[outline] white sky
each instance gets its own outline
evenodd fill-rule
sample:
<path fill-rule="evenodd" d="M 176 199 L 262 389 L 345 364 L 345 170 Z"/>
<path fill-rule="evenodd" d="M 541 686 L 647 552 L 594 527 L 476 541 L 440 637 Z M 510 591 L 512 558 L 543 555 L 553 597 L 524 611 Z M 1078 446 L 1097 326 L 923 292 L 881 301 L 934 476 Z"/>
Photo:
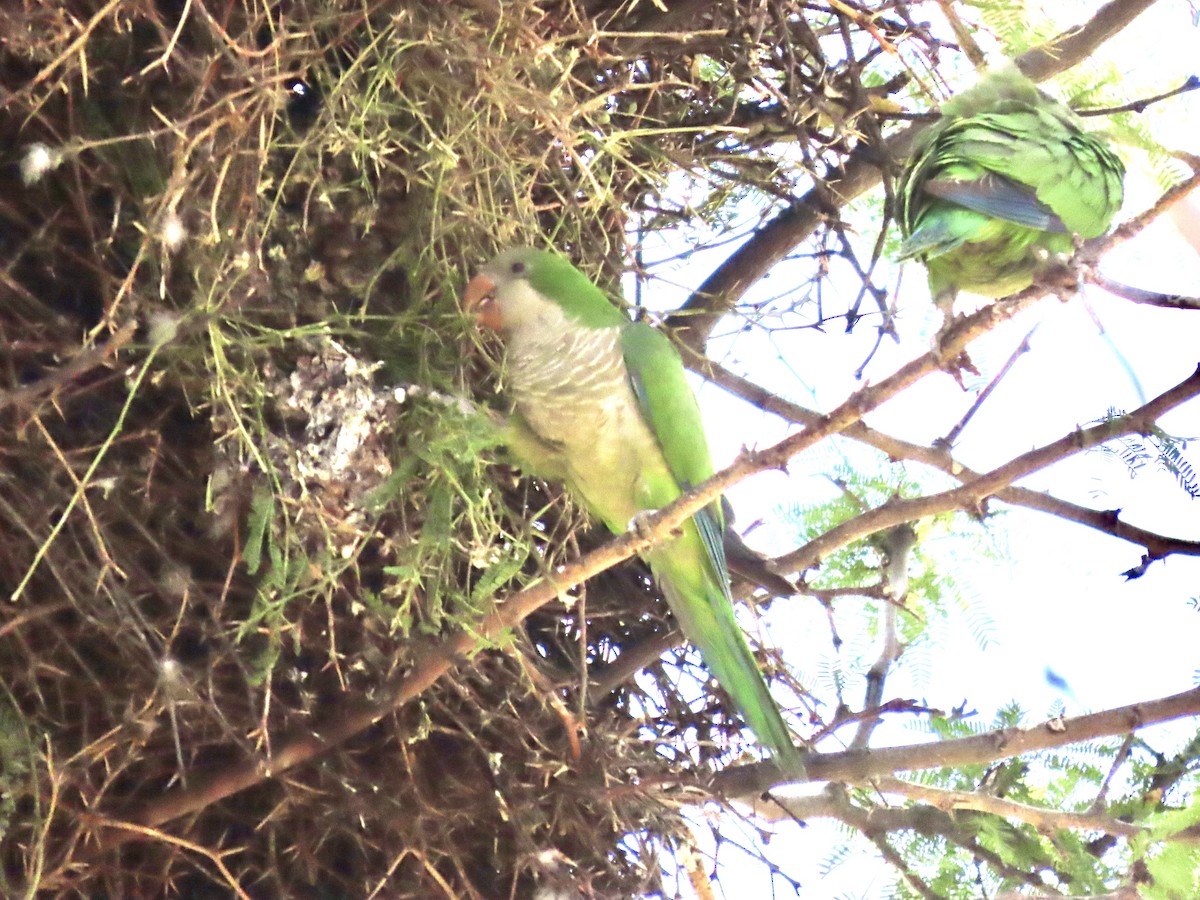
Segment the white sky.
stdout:
<path fill-rule="evenodd" d="M 1068 715 L 1155 698 L 1192 688 L 1200 675 L 1200 612 L 1188 607 L 1188 598 L 1200 598 L 1200 558 L 1176 557 L 1154 564 L 1143 578 L 1127 583 L 1119 574 L 1139 562 L 1141 548 L 1035 511 L 1015 509 L 989 522 L 1013 562 L 979 562 L 955 571 L 995 621 L 994 642 L 982 652 L 962 619 L 952 621 L 924 680 L 902 665 L 887 683 L 886 697 L 914 697 L 947 709 L 968 700 L 984 723 L 1013 699 L 1036 718 L 1060 702 Z M 1077 298 L 1064 305 L 1050 298 L 971 346 L 971 356 L 987 377 L 998 369 L 1033 323 L 1040 322 L 1031 347 L 967 428 L 955 448 L 955 458 L 979 472 L 1101 417 L 1110 406 L 1128 409 L 1141 405 L 1136 389 Z M 874 340 L 870 322 L 861 322 L 850 336 L 834 321 L 826 332 L 749 333 L 709 344 L 710 355 L 766 387 L 805 405 L 830 410 L 860 386 L 852 377 Z M 1168 535 L 1200 541 L 1200 501 L 1190 500 L 1169 476 L 1147 470 L 1132 480 L 1121 463 L 1092 451 L 1019 483 L 1095 508 L 1121 508 L 1124 520 Z M 1200 313 L 1140 307 L 1089 288 L 1088 301 L 1150 398 L 1189 375 L 1200 362 Z M 1132 97 L 1173 88 L 1193 72 L 1200 33 L 1193 25 L 1190 3 L 1162 1 L 1104 50 L 1127 74 L 1126 92 Z M 891 877 L 869 866 L 845 866 L 823 878 L 818 867 L 846 833 L 815 822 L 804 830 L 785 825 L 765 851 L 804 882 L 804 898 L 879 896 Z M 1200 260 L 1169 223 L 1161 220 L 1142 236 L 1110 254 L 1101 267 L 1108 276 L 1149 289 L 1197 295 Z M 752 538 L 765 540 L 787 505 L 828 496 L 832 488 L 820 475 L 836 458 L 828 443 L 795 460 L 789 474 L 765 473 L 731 491 L 740 523 L 768 520 Z M 876 429 L 927 444 L 951 428 L 974 399 L 945 375 L 934 375 L 866 419 Z M 785 422 L 754 411 L 710 384 L 698 389 L 717 467 L 729 463 L 744 443 L 769 446 L 789 432 Z M 900 347 L 887 342 L 865 372 L 867 381 L 877 381 L 926 350 L 936 321 L 919 265 L 905 268 Z M 804 672 L 813 656 L 831 653 L 824 613 L 815 601 L 801 597 L 772 609 L 771 635 Z M 658 270 L 650 288 L 655 308 L 674 309 L 732 249 L 728 246 Z M 1200 100 L 1192 93 L 1147 115 L 1156 137 L 1196 151 Z M 772 896 L 764 865 L 736 863 L 736 850 L 721 850 L 731 897 Z M 1131 155 L 1125 217 L 1152 203 L 1157 191 Z M 1200 438 L 1200 402 L 1192 401 L 1160 421 L 1175 436 Z M 801 261 L 782 265 L 757 290 L 758 300 L 780 293 L 790 277 L 800 284 L 809 275 Z M 1082 21 L 1099 3 L 1055 4 L 1064 21 Z M 1047 665 L 1069 682 L 1069 696 L 1045 683 Z M 853 604 L 842 604 L 839 626 L 853 632 Z M 924 739 L 898 730 L 884 733 L 897 742 Z M 776 881 L 777 896 L 790 896 L 786 884 Z M 791 549 L 781 541 L 768 549 Z"/>

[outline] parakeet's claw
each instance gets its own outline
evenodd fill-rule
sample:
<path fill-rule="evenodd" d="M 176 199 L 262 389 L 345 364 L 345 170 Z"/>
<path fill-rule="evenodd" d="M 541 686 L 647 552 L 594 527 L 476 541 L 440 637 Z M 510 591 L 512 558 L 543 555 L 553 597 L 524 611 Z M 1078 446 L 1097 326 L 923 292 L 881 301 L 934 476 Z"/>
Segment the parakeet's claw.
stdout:
<path fill-rule="evenodd" d="M 650 520 L 658 510 L 652 509 L 638 511 L 630 520 L 627 526 L 627 530 L 640 538 L 649 540 L 654 536 L 652 526 Z"/>
<path fill-rule="evenodd" d="M 956 318 L 947 317 L 933 339 L 931 351 L 939 369 L 952 376 L 961 389 L 966 389 L 962 377 L 963 370 L 975 375 L 981 374 L 965 349 L 953 354 L 944 347 L 945 341 L 955 326 Z"/>
<path fill-rule="evenodd" d="M 1070 252 L 1054 252 L 1041 248 L 1034 248 L 1032 252 L 1038 261 L 1040 282 L 1061 300 L 1066 301 L 1081 289 L 1086 280 L 1087 266 L 1079 260 L 1078 253 L 1082 245 L 1079 235 L 1073 235 L 1074 250 Z"/>
<path fill-rule="evenodd" d="M 640 538 L 644 538 L 649 539 L 654 537 L 654 529 L 650 527 L 650 516 L 653 516 L 659 510 L 647 509 L 643 509 L 636 514 L 629 522 L 625 529 L 632 534 L 636 534 Z"/>
<path fill-rule="evenodd" d="M 1094 260 L 1084 253 L 1084 239 L 1079 235 L 1073 235 L 1074 252 L 1070 260 L 1065 260 L 1063 264 L 1070 267 L 1075 276 L 1075 292 L 1082 292 L 1084 285 L 1090 282 L 1095 283 L 1096 267 Z"/>
<path fill-rule="evenodd" d="M 627 531 L 645 540 L 652 540 L 656 537 L 651 519 L 660 511 L 656 509 L 646 509 L 638 512 L 631 518 L 627 526 Z M 679 537 L 682 533 L 682 528 L 676 528 L 670 533 L 670 537 Z"/>

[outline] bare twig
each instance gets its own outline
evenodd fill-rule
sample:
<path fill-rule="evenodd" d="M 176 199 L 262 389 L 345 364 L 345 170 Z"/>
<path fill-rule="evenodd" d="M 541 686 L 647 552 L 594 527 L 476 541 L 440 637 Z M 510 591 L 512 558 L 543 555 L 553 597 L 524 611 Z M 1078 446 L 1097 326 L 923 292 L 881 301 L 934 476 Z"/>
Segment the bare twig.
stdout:
<path fill-rule="evenodd" d="M 1152 105 L 1175 96 L 1200 89 L 1200 76 L 1192 75 L 1180 85 L 1172 90 L 1148 97 L 1139 99 L 1119 106 L 1084 110 L 1076 110 L 1081 116 L 1107 116 L 1123 112 L 1143 112 Z"/>
<path fill-rule="evenodd" d="M 1089 280 L 1111 294 L 1136 303 L 1159 307 L 1192 310 L 1200 310 L 1200 297 L 1163 293 L 1144 289 L 1114 281 L 1096 273 Z"/>
<path fill-rule="evenodd" d="M 0 391 L 0 410 L 10 405 L 30 405 L 44 397 L 53 398 L 60 390 L 82 375 L 105 364 L 132 340 L 137 330 L 137 321 L 129 320 L 100 345 L 81 349 L 60 367 L 39 380 L 10 391 Z"/>
<path fill-rule="evenodd" d="M 1030 340 L 1038 326 L 1034 325 L 1024 336 L 1021 341 L 1001 368 L 978 395 L 956 425 L 942 438 L 935 443 L 946 448 L 952 448 L 962 431 L 977 412 L 996 387 L 1013 367 L 1019 358 L 1030 350 Z"/>

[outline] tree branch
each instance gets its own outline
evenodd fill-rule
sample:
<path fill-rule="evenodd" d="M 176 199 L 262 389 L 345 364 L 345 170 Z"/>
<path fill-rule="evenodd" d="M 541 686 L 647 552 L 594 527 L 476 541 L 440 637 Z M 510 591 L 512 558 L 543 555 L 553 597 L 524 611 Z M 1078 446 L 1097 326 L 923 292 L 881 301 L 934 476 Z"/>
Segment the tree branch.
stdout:
<path fill-rule="evenodd" d="M 1034 509 L 1078 523 L 1145 548 L 1153 559 L 1159 559 L 1172 554 L 1200 556 L 1200 542 L 1170 537 L 1129 524 L 1121 519 L 1118 510 L 1095 510 L 1027 488 L 1010 486 L 996 491 L 992 496 L 1008 504 Z M 913 460 L 943 472 L 963 483 L 977 480 L 982 475 L 954 460 L 947 449 L 909 442 L 876 430 L 860 421 L 845 430 L 844 435 L 873 447 L 894 460 Z M 820 421 L 820 414 L 770 392 L 745 378 L 705 358 L 701 360 L 693 359 L 691 367 L 708 380 L 758 408 L 800 425 L 807 425 Z"/>
<path fill-rule="evenodd" d="M 926 804 L 918 804 L 904 808 L 881 806 L 865 808 L 853 803 L 843 785 L 831 783 L 819 797 L 771 799 L 784 805 L 791 813 L 804 812 L 798 818 L 833 818 L 864 834 L 879 846 L 887 834 L 898 831 L 910 831 L 924 836 L 943 839 L 962 848 L 1007 877 L 1038 888 L 1046 886 L 1034 873 L 1020 870 L 1009 864 L 998 854 L 980 844 L 976 829 L 945 810 Z M 757 815 L 765 815 L 760 808 Z"/>
<path fill-rule="evenodd" d="M 1200 715 L 1200 687 L 1175 695 L 1067 719 L 1058 719 L 1028 727 L 1009 727 L 961 739 L 898 747 L 810 754 L 804 759 L 809 781 L 834 781 L 866 785 L 882 775 L 933 768 L 985 764 L 1012 757 L 1127 732 L 1183 717 Z M 752 805 L 757 814 L 767 814 L 761 804 L 778 802 L 774 799 L 762 800 L 762 793 L 779 784 L 782 775 L 773 763 L 763 762 L 726 770 L 713 776 L 704 786 L 719 795 Z"/>
<path fill-rule="evenodd" d="M 1118 819 L 1113 816 L 1096 812 L 1081 813 L 1037 807 L 994 796 L 985 792 L 948 790 L 918 784 L 885 775 L 874 782 L 881 792 L 896 794 L 927 803 L 941 810 L 970 810 L 1022 821 L 1043 832 L 1064 828 L 1097 831 L 1129 838 L 1148 833 L 1148 828 Z"/>
<path fill-rule="evenodd" d="M 803 546 L 775 561 L 781 571 L 799 571 L 811 567 L 837 549 L 877 531 L 948 511 L 978 508 L 983 501 L 1011 486 L 1012 482 L 1088 448 L 1125 434 L 1149 432 L 1154 422 L 1168 410 L 1200 394 L 1200 366 L 1189 377 L 1136 410 L 1089 428 L 1078 429 L 1047 445 L 1017 456 L 990 472 L 978 476 L 954 489 L 913 499 L 896 499 L 836 526 Z"/>
<path fill-rule="evenodd" d="M 1159 307 L 1192 310 L 1200 310 L 1200 297 L 1151 291 L 1114 281 L 1097 274 L 1088 279 L 1109 293 L 1135 303 Z"/>

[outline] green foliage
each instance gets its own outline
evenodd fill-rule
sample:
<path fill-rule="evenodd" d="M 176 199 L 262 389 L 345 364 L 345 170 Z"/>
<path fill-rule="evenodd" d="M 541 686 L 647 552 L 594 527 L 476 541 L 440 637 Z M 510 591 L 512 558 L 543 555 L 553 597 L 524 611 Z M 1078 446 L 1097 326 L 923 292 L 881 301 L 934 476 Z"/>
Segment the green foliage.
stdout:
<path fill-rule="evenodd" d="M 958 811 L 937 827 L 941 834 L 907 834 L 894 838 L 910 860 L 921 860 L 912 869 L 946 897 L 975 897 L 981 889 L 991 893 L 1014 890 L 1031 881 L 1086 896 L 1110 891 L 1133 861 L 1143 860 L 1151 879 L 1141 886 L 1142 896 L 1177 900 L 1194 895 L 1199 862 L 1189 841 L 1177 842 L 1200 822 L 1200 814 L 1189 794 L 1186 806 L 1163 808 L 1157 800 L 1141 796 L 1142 785 L 1167 771 L 1161 756 L 1155 761 L 1136 755 L 1126 794 L 1108 803 L 1105 814 L 1146 827 L 1125 846 L 1106 851 L 1084 831 L 1063 829 L 1040 833 L 1032 825 L 979 812 Z M 1096 742 L 1073 746 L 1070 753 L 1039 753 L 986 768 L 975 766 L 928 770 L 913 779 L 924 785 L 957 791 L 988 794 L 1030 807 L 1088 813 L 1107 778 L 1118 742 Z M 961 719 L 932 719 L 933 731 L 945 739 L 969 736 L 984 730 L 1022 726 L 1026 717 L 1012 704 L 987 726 Z M 897 881 L 898 896 L 917 896 L 906 883 Z M 972 870 L 979 882 L 967 889 L 962 874 Z"/>
<path fill-rule="evenodd" d="M 250 574 L 256 574 L 261 566 L 263 550 L 271 546 L 269 535 L 275 512 L 274 496 L 269 490 L 261 489 L 253 496 L 247 520 L 247 536 L 242 551 L 242 557 Z"/>
<path fill-rule="evenodd" d="M 906 656 L 921 657 L 921 650 L 950 618 L 964 616 L 979 645 L 985 646 L 993 630 L 989 614 L 972 596 L 965 576 L 980 559 L 995 559 L 997 551 L 986 530 L 962 514 L 937 515 L 915 524 L 918 540 L 908 564 L 908 592 L 897 620 L 898 636 L 906 648 Z M 838 466 L 833 480 L 839 492 L 822 503 L 792 508 L 783 513 L 789 525 L 796 530 L 798 546 L 871 509 L 886 504 L 891 499 L 917 496 L 930 488 L 898 467 L 877 476 L 860 467 Z M 878 588 L 886 552 L 882 534 L 875 534 L 840 548 L 823 558 L 820 572 L 808 582 L 816 589 Z M 845 609 L 861 630 L 863 641 L 857 641 L 853 634 L 843 636 L 852 647 L 866 654 L 879 631 L 884 603 L 868 595 L 863 599 L 852 595 L 834 602 L 835 612 Z M 854 668 L 861 672 L 870 661 L 860 658 Z"/>
<path fill-rule="evenodd" d="M 1170 844 L 1160 848 L 1158 852 L 1148 855 L 1145 859 L 1146 868 L 1152 880 L 1151 884 L 1142 889 L 1142 895 L 1149 900 L 1185 900 L 1196 896 L 1200 888 L 1200 851 L 1184 844 Z"/>
<path fill-rule="evenodd" d="M 1200 480 L 1193 465 L 1185 455 L 1190 438 L 1179 438 L 1171 435 L 1154 425 L 1146 435 L 1123 435 L 1101 444 L 1096 448 L 1097 452 L 1119 459 L 1127 468 L 1132 478 L 1153 463 L 1159 470 L 1167 473 L 1176 481 L 1183 492 L 1193 499 L 1200 499 Z M 1124 414 L 1118 410 L 1110 409 L 1105 419 L 1097 422 L 1110 421 Z"/>
<path fill-rule="evenodd" d="M 527 530 L 498 504 L 487 468 L 488 452 L 497 448 L 498 432 L 486 417 L 462 413 L 439 404 L 421 404 L 405 418 L 403 455 L 390 484 L 404 489 L 401 501 L 421 511 L 422 520 L 415 540 L 399 550 L 395 564 L 384 568 L 395 580 L 381 592 L 379 599 L 393 608 L 388 626 L 406 637 L 415 626 L 419 633 L 435 634 L 446 628 L 447 619 L 467 628 L 486 611 L 497 590 L 520 571 L 531 548 Z M 462 583 L 460 565 L 465 550 L 475 571 L 469 587 Z"/>

